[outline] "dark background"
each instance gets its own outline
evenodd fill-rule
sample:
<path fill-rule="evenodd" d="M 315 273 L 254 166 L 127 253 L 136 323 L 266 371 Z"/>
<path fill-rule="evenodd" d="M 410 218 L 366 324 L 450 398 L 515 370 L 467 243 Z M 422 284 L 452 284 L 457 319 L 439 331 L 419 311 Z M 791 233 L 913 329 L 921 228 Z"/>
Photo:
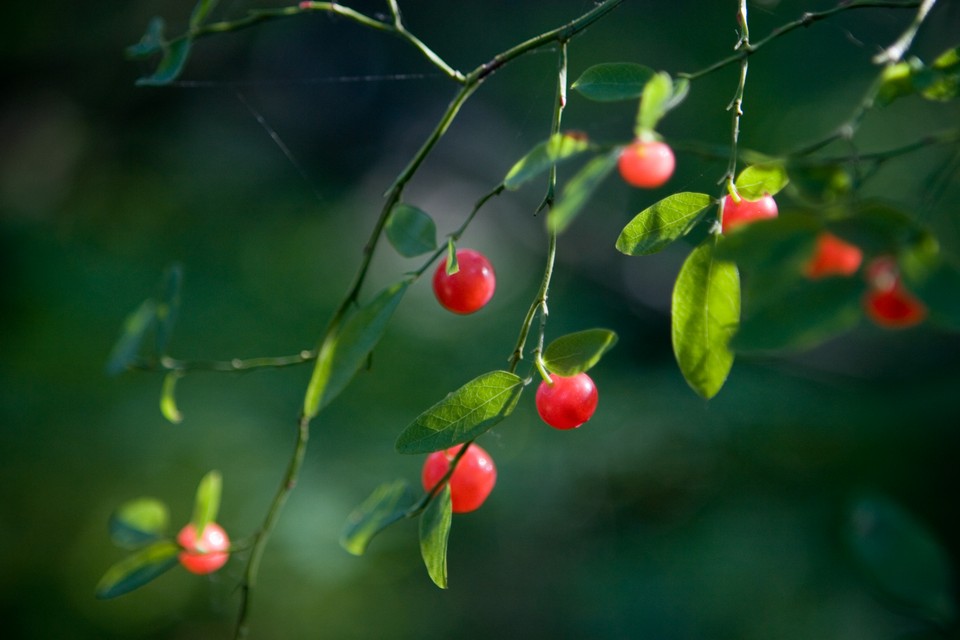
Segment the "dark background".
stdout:
<path fill-rule="evenodd" d="M 206 470 L 218 468 L 225 478 L 220 522 L 237 538 L 256 529 L 286 466 L 310 366 L 242 375 L 191 375 L 178 384 L 183 424 L 168 425 L 159 414 L 160 375 L 129 373 L 109 379 L 103 367 L 125 315 L 155 290 L 164 266 L 178 260 L 186 273 L 183 306 L 171 351 L 180 358 L 211 359 L 289 354 L 312 347 L 350 280 L 385 191 L 438 119 L 455 89 L 402 41 L 328 16 L 306 16 L 199 41 L 178 86 L 136 89 L 133 82 L 152 67 L 123 57 L 154 15 L 163 15 L 177 34 L 190 16 L 190 1 L 17 4 L 4 8 L 0 126 L 0 629 L 7 638 L 227 638 L 235 617 L 240 560 L 205 580 L 176 569 L 135 593 L 108 602 L 93 599 L 95 582 L 123 553 L 108 540 L 106 521 L 118 503 L 146 494 L 169 502 L 176 527 L 188 519 L 195 485 Z M 617 330 L 621 342 L 593 373 L 602 397 L 594 420 L 575 432 L 555 432 L 538 421 L 529 392 L 513 416 L 481 440 L 499 464 L 499 486 L 482 510 L 455 518 L 450 541 L 450 590 L 436 590 L 421 566 L 414 523 L 401 523 L 374 540 L 365 558 L 352 558 L 336 544 L 344 518 L 378 483 L 400 476 L 416 484 L 422 459 L 393 453 L 394 438 L 419 412 L 477 374 L 503 366 L 541 274 L 545 236 L 533 212 L 542 194 L 536 184 L 490 202 L 462 241 L 490 255 L 498 271 L 498 296 L 474 317 L 455 317 L 438 308 L 424 280 L 407 293 L 371 367 L 316 422 L 303 473 L 265 555 L 252 615 L 254 638 L 594 637 L 599 638 L 897 638 L 925 628 L 884 599 L 852 560 L 842 537 L 851 501 L 866 490 L 898 501 L 958 557 L 958 338 L 930 326 L 890 333 L 867 325 L 806 355 L 739 359 L 720 396 L 705 403 L 686 386 L 672 358 L 669 333 L 670 288 L 688 247 L 681 245 L 652 258 L 626 258 L 612 248 L 621 226 L 659 197 L 681 190 L 714 192 L 725 163 L 682 152 L 674 180 L 660 193 L 639 192 L 610 179 L 560 243 L 547 337 L 597 325 Z M 914 13 L 873 9 L 850 12 L 779 39 L 750 60 L 742 145 L 775 154 L 817 139 L 846 118 L 878 72 L 869 58 L 899 35 Z M 525 57 L 491 77 L 467 106 L 405 194 L 449 232 L 549 128 L 557 56 L 552 49 Z M 595 62 L 632 61 L 673 72 L 697 70 L 731 53 L 736 2 L 629 2 L 570 44 L 570 81 Z M 451 2 L 401 2 L 409 28 L 454 66 L 466 71 L 519 41 L 564 23 L 592 6 L 583 0 Z M 924 198 L 930 173 L 950 158 L 950 150 L 936 147 L 890 162 L 865 190 L 918 215 L 935 229 L 947 254 L 960 251 L 957 181 L 934 203 Z M 694 82 L 688 101 L 662 123 L 667 140 L 726 146 L 735 67 Z M 857 140 L 864 151 L 896 146 L 958 123 L 958 103 L 932 104 L 909 97 L 867 118 Z M 612 142 L 629 139 L 635 104 L 592 104 L 572 95 L 564 125 Z M 927 62 L 956 41 L 960 6 L 941 0 L 913 49 Z M 832 2 L 769 1 L 750 5 L 753 37 Z M 375 258 L 369 291 L 421 263 L 397 257 L 385 244 Z M 216 17 L 237 17 L 258 3 L 223 1 Z M 296 159 L 286 157 L 253 115 L 259 113 Z M 373 0 L 350 5 L 371 14 L 386 8 Z"/>

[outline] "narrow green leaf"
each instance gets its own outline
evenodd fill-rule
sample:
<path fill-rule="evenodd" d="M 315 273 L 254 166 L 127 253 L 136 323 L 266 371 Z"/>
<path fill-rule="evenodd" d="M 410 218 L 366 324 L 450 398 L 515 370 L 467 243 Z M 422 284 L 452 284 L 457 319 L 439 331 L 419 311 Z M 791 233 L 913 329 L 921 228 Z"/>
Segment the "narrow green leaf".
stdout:
<path fill-rule="evenodd" d="M 115 375 L 122 372 L 137 359 L 145 334 L 153 327 L 156 320 L 156 302 L 152 299 L 147 299 L 132 313 L 125 319 L 121 335 L 112 350 L 105 369 L 109 375 Z"/>
<path fill-rule="evenodd" d="M 171 568 L 177 563 L 177 557 L 180 549 L 172 540 L 161 540 L 125 558 L 110 568 L 100 580 L 95 590 L 95 594 L 98 599 L 108 599 L 123 595 L 151 581 Z"/>
<path fill-rule="evenodd" d="M 156 352 L 161 355 L 165 354 L 179 313 L 183 275 L 181 266 L 175 263 L 167 267 L 164 274 L 162 291 L 156 306 L 157 327 L 156 332 Z"/>
<path fill-rule="evenodd" d="M 198 0 L 198 1 L 193 10 L 190 20 L 190 25 L 191 31 L 201 26 L 205 19 L 218 3 L 218 0 Z"/>
<path fill-rule="evenodd" d="M 746 168 L 736 177 L 735 184 L 738 194 L 743 198 L 751 201 L 760 199 L 765 195 L 774 196 L 788 184 L 789 178 L 785 166 L 778 162 L 753 165 Z"/>
<path fill-rule="evenodd" d="M 174 424 L 180 424 L 183 418 L 176 404 L 175 391 L 176 383 L 182 376 L 181 372 L 171 371 L 165 375 L 161 392 L 160 405 L 161 414 L 170 422 Z"/>
<path fill-rule="evenodd" d="M 588 201 L 592 194 L 617 164 L 620 152 L 619 148 L 608 154 L 595 157 L 582 168 L 569 182 L 564 189 L 559 200 L 549 213 L 547 219 L 547 225 L 554 232 L 559 234 L 568 227 Z"/>
<path fill-rule="evenodd" d="M 189 37 L 184 36 L 167 43 L 162 49 L 163 55 L 157 68 L 152 75 L 138 79 L 135 84 L 139 86 L 162 86 L 170 83 L 177 79 L 184 67 L 190 52 L 192 41 Z"/>
<path fill-rule="evenodd" d="M 372 494 L 349 515 L 340 537 L 340 545 L 351 554 L 359 556 L 364 553 L 372 538 L 387 527 L 405 517 L 407 512 L 415 504 L 415 499 L 406 481 L 401 479 L 390 483 L 385 483 L 376 488 Z"/>
<path fill-rule="evenodd" d="M 191 522 L 196 529 L 197 537 L 201 537 L 206 525 L 216 521 L 221 499 L 222 487 L 222 477 L 218 471 L 209 471 L 200 481 L 196 494 L 193 514 Z"/>
<path fill-rule="evenodd" d="M 448 239 L 447 246 L 446 268 L 445 271 L 447 275 L 453 275 L 459 272 L 459 266 L 455 243 L 452 237 Z"/>
<path fill-rule="evenodd" d="M 421 554 L 431 580 L 442 589 L 446 589 L 448 585 L 447 572 L 447 553 L 448 541 L 452 520 L 452 504 L 449 484 L 446 484 L 430 503 L 420 518 L 419 533 Z"/>
<path fill-rule="evenodd" d="M 733 263 L 718 260 L 715 256 L 716 239 L 711 237 L 695 249 L 687 258 L 676 280 L 672 301 L 672 339 L 675 356 L 686 381 L 698 394 L 707 399 L 713 397 L 723 385 L 733 364 L 734 356 L 728 347 L 730 337 L 736 332 L 740 314 L 740 286 L 738 270 Z"/>
<path fill-rule="evenodd" d="M 399 203 L 392 209 L 387 222 L 385 231 L 389 241 L 399 254 L 405 257 L 414 257 L 435 250 L 437 246 L 435 222 L 427 213 L 416 207 L 403 203 Z"/>
<path fill-rule="evenodd" d="M 577 132 L 557 133 L 536 146 L 515 164 L 509 171 L 504 180 L 504 185 L 507 189 L 515 190 L 531 179 L 541 174 L 560 162 L 576 156 L 591 148 L 587 135 Z"/>
<path fill-rule="evenodd" d="M 590 67 L 573 83 L 572 88 L 586 98 L 596 101 L 615 101 L 638 98 L 642 95 L 646 84 L 654 74 L 653 70 L 648 67 L 633 63 L 605 63 Z"/>
<path fill-rule="evenodd" d="M 870 496 L 859 499 L 852 508 L 847 535 L 851 552 L 863 570 L 882 594 L 914 614 L 947 627 L 957 620 L 956 595 L 950 557 L 946 550 L 925 525 L 892 501 L 881 496 Z"/>
<path fill-rule="evenodd" d="M 167 506 L 161 501 L 151 498 L 140 498 L 125 503 L 118 508 L 111 516 L 109 523 L 110 536 L 114 543 L 123 548 L 135 549 L 159 539 L 165 535 L 169 521 L 169 512 Z"/>
<path fill-rule="evenodd" d="M 730 342 L 730 348 L 738 352 L 764 350 L 799 350 L 813 347 L 856 326 L 861 318 L 860 298 L 863 292 L 863 282 L 858 278 L 830 278 L 813 281 L 802 279 L 796 281 L 790 286 L 780 287 L 775 295 L 771 295 L 762 301 L 761 307 L 749 305 L 737 333 Z"/>
<path fill-rule="evenodd" d="M 479 376 L 448 395 L 442 400 L 421 414 L 400 434 L 396 443 L 396 451 L 407 454 L 427 453 L 439 450 L 474 439 L 510 414 L 515 407 L 523 387 L 523 382 L 517 375 L 504 371 L 494 371 Z"/>
<path fill-rule="evenodd" d="M 615 345 L 618 338 L 614 332 L 604 329 L 590 329 L 565 335 L 553 340 L 546 348 L 543 353 L 544 362 L 549 371 L 562 376 L 572 376 L 588 370 L 597 364 L 603 355 Z"/>
<path fill-rule="evenodd" d="M 657 124 L 668 112 L 680 104 L 685 98 L 689 90 L 689 81 L 681 80 L 675 84 L 667 72 L 659 72 L 649 79 L 644 88 L 637 115 L 634 133 L 637 138 L 643 137 L 656 129 Z"/>
<path fill-rule="evenodd" d="M 126 48 L 126 55 L 131 58 L 145 58 L 161 52 L 166 43 L 164 37 L 165 23 L 162 17 L 155 17 L 150 20 L 146 31 L 139 42 Z"/>
<path fill-rule="evenodd" d="M 704 212 L 712 204 L 712 198 L 706 194 L 687 192 L 682 192 L 667 197 L 636 215 L 624 228 L 617 240 L 616 247 L 622 253 L 634 256 L 651 254 L 662 249 L 674 241 L 688 234 L 702 217 Z"/>
<path fill-rule="evenodd" d="M 347 318 L 341 327 L 330 334 L 320 346 L 318 356 L 304 400 L 304 414 L 312 418 L 345 388 L 356 373 L 365 362 L 385 331 L 391 317 L 409 285 L 409 281 L 403 280 L 383 289 L 374 299 Z"/>

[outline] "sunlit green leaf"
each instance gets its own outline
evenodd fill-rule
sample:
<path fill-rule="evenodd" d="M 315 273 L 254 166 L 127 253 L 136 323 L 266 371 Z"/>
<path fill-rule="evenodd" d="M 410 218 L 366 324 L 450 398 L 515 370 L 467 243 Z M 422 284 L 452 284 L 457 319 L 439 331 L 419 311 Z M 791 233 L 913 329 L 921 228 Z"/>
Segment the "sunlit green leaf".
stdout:
<path fill-rule="evenodd" d="M 147 299 L 132 313 L 125 319 L 121 335 L 111 351 L 106 368 L 108 374 L 115 375 L 122 372 L 137 359 L 145 334 L 153 327 L 156 321 L 156 302 L 152 299 Z"/>
<path fill-rule="evenodd" d="M 390 483 L 385 483 L 376 488 L 372 494 L 358 507 L 349 516 L 340 537 L 340 545 L 352 555 L 362 555 L 373 537 L 388 526 L 404 518 L 408 510 L 414 505 L 415 499 L 406 481 L 401 479 Z"/>
<path fill-rule="evenodd" d="M 198 0 L 192 12 L 190 20 L 190 25 L 191 29 L 195 29 L 202 25 L 204 21 L 209 14 L 218 3 L 218 0 Z"/>
<path fill-rule="evenodd" d="M 875 102 L 878 106 L 886 106 L 898 98 L 910 95 L 915 93 L 914 74 L 923 69 L 922 63 L 914 58 L 910 60 L 887 66 L 882 72 L 880 84 L 877 90 Z"/>
<path fill-rule="evenodd" d="M 196 529 L 197 537 L 201 537 L 206 525 L 216 521 L 221 499 L 222 487 L 222 477 L 218 471 L 209 471 L 201 480 L 198 486 L 195 499 L 193 515 L 191 521 Z"/>
<path fill-rule="evenodd" d="M 433 582 L 442 589 L 446 589 L 448 584 L 447 575 L 447 551 L 448 539 L 452 521 L 452 506 L 450 488 L 447 483 L 430 503 L 420 518 L 419 533 L 421 554 L 428 573 Z"/>
<path fill-rule="evenodd" d="M 859 500 L 852 508 L 848 530 L 848 540 L 853 556 L 883 596 L 911 612 L 946 627 L 957 620 L 956 595 L 950 557 L 946 550 L 924 524 L 894 502 L 879 496 L 869 496 Z"/>
<path fill-rule="evenodd" d="M 644 88 L 637 115 L 634 133 L 636 137 L 641 137 L 654 130 L 661 119 L 671 110 L 680 104 L 686 96 L 689 89 L 689 81 L 680 79 L 676 84 L 666 72 L 659 72 L 649 79 Z"/>
<path fill-rule="evenodd" d="M 552 341 L 543 352 L 543 360 L 548 370 L 562 376 L 572 376 L 588 370 L 597 364 L 603 355 L 617 343 L 617 336 L 614 332 L 604 329 L 591 329 L 565 335 Z"/>
<path fill-rule="evenodd" d="M 416 207 L 399 202 L 392 210 L 387 221 L 385 232 L 389 241 L 399 254 L 405 257 L 414 257 L 435 250 L 437 246 L 436 233 L 436 226 L 433 220 L 427 213 Z"/>
<path fill-rule="evenodd" d="M 786 169 L 782 163 L 767 163 L 749 166 L 738 175 L 735 182 L 738 194 L 743 198 L 749 200 L 759 200 L 765 195 L 775 195 L 787 185 L 789 181 Z"/>
<path fill-rule="evenodd" d="M 109 523 L 110 538 L 119 546 L 130 549 L 139 548 L 145 544 L 153 542 L 163 537 L 166 533 L 169 521 L 169 514 L 167 506 L 161 501 L 151 498 L 140 498 L 125 503 L 118 508 L 111 516 Z"/>
<path fill-rule="evenodd" d="M 782 283 L 776 294 L 763 299 L 760 305 L 751 305 L 749 297 L 746 306 L 748 311 L 741 320 L 740 327 L 729 346 L 736 352 L 763 350 L 797 350 L 810 348 L 856 326 L 861 317 L 860 299 L 865 288 L 860 278 L 844 277 L 813 280 L 798 279 L 791 283 Z"/>
<path fill-rule="evenodd" d="M 162 57 L 155 71 L 152 75 L 138 79 L 135 84 L 139 86 L 160 86 L 168 84 L 177 79 L 185 66 L 192 44 L 192 39 L 184 36 L 169 42 L 162 48 Z"/>
<path fill-rule="evenodd" d="M 409 281 L 404 280 L 385 288 L 370 302 L 347 318 L 343 325 L 324 340 L 318 351 L 318 356 L 304 400 L 304 414 L 311 418 L 343 390 L 366 360 L 384 333 L 391 317 L 409 285 Z"/>
<path fill-rule="evenodd" d="M 840 200 L 849 193 L 852 187 L 852 179 L 846 168 L 840 164 L 813 165 L 800 162 L 796 162 L 787 164 L 787 172 L 790 180 L 791 192 L 795 197 L 807 200 L 815 204 L 829 204 Z"/>
<path fill-rule="evenodd" d="M 485 432 L 512 412 L 523 388 L 523 382 L 517 375 L 504 371 L 495 371 L 481 375 L 448 395 L 442 400 L 418 416 L 400 435 L 396 443 L 397 452 L 407 454 L 426 453 L 439 450 L 474 439 Z"/>
<path fill-rule="evenodd" d="M 166 43 L 164 37 L 165 23 L 162 17 L 155 17 L 150 20 L 146 31 L 138 43 L 127 48 L 125 53 L 132 58 L 141 58 L 148 57 L 161 52 Z"/>
<path fill-rule="evenodd" d="M 923 97 L 930 100 L 945 101 L 955 98 L 960 92 L 960 46 L 949 50 L 940 55 L 930 66 L 924 78 L 916 81 Z"/>
<path fill-rule="evenodd" d="M 623 253 L 634 256 L 650 254 L 659 251 L 677 239 L 686 235 L 692 230 L 712 201 L 710 195 L 690 192 L 682 192 L 667 197 L 636 215 L 623 229 L 616 243 L 616 248 Z"/>
<path fill-rule="evenodd" d="M 157 321 L 156 336 L 156 350 L 158 354 L 165 354 L 178 316 L 181 298 L 182 278 L 182 267 L 178 264 L 172 264 L 165 270 L 162 290 L 157 303 L 155 312 Z"/>
<path fill-rule="evenodd" d="M 175 391 L 176 383 L 182 375 L 180 372 L 170 371 L 164 378 L 162 386 L 160 401 L 160 410 L 165 419 L 174 424 L 179 424 L 183 418 L 176 404 Z"/>
<path fill-rule="evenodd" d="M 459 266 L 456 248 L 453 238 L 448 238 L 447 247 L 446 265 L 445 270 L 446 275 L 453 275 L 459 272 Z"/>
<path fill-rule="evenodd" d="M 177 557 L 180 549 L 172 540 L 161 540 L 125 558 L 110 568 L 100 580 L 95 591 L 96 598 L 107 599 L 123 595 L 151 581 L 171 568 L 177 563 Z"/>
<path fill-rule="evenodd" d="M 615 101 L 638 98 L 642 95 L 646 84 L 654 74 L 653 70 L 645 66 L 633 63 L 605 63 L 590 67 L 573 83 L 572 88 L 588 99 L 599 101 Z"/>
<path fill-rule="evenodd" d="M 695 249 L 686 259 L 675 284 L 672 301 L 672 341 L 675 355 L 681 371 L 689 385 L 701 396 L 708 399 L 714 396 L 723 385 L 733 364 L 734 356 L 728 347 L 729 340 L 737 330 L 740 314 L 740 291 L 739 274 L 734 263 L 722 261 L 715 257 L 715 238 L 711 237 Z"/>
<path fill-rule="evenodd" d="M 584 134 L 577 132 L 566 132 L 553 135 L 548 140 L 537 145 L 513 166 L 504 179 L 504 185 L 507 189 L 515 190 L 528 181 L 546 171 L 558 163 L 582 153 L 590 148 L 589 140 Z"/>
<path fill-rule="evenodd" d="M 550 210 L 547 220 L 548 227 L 557 234 L 565 230 L 580 212 L 594 192 L 616 165 L 619 157 L 620 149 L 616 149 L 611 153 L 593 158 L 568 182 L 555 206 Z"/>

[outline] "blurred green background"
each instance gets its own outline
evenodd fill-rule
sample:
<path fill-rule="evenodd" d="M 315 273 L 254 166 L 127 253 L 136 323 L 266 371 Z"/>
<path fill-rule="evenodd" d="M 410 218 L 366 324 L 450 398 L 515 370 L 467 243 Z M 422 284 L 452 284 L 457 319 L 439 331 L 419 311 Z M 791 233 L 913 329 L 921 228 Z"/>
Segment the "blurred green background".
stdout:
<path fill-rule="evenodd" d="M 256 529 L 286 467 L 309 367 L 235 375 L 190 375 L 178 385 L 183 424 L 168 425 L 158 413 L 159 375 L 131 373 L 107 378 L 104 364 L 126 314 L 154 292 L 165 264 L 178 260 L 186 272 L 183 305 L 171 352 L 189 360 L 289 354 L 311 347 L 346 289 L 385 190 L 438 119 L 454 90 L 402 41 L 324 16 L 307 16 L 200 41 L 178 87 L 134 88 L 134 80 L 152 68 L 123 58 L 153 15 L 164 15 L 177 33 L 189 17 L 189 0 L 20 5 L 4 8 L 0 113 L 0 337 L 0 635 L 6 638 L 228 638 L 236 612 L 240 560 L 207 579 L 174 570 L 137 592 L 104 603 L 92 597 L 97 579 L 124 553 L 110 544 L 105 525 L 113 507 L 144 494 L 169 502 L 175 524 L 188 520 L 196 483 L 207 469 L 219 469 L 226 480 L 220 522 L 237 538 Z M 350 557 L 336 543 L 344 518 L 378 483 L 400 477 L 417 484 L 422 459 L 393 453 L 394 438 L 420 411 L 477 374 L 503 366 L 541 274 L 544 244 L 536 185 L 491 201 L 462 241 L 489 254 L 498 272 L 498 296 L 476 316 L 454 317 L 439 308 L 423 280 L 406 296 L 368 371 L 317 420 L 303 473 L 264 558 L 251 616 L 255 638 L 901 638 L 925 631 L 924 625 L 885 598 L 851 558 L 843 533 L 852 499 L 867 490 L 897 501 L 947 547 L 954 569 L 960 556 L 960 520 L 956 510 L 960 339 L 930 327 L 888 333 L 867 325 L 808 354 L 740 359 L 720 396 L 706 403 L 689 390 L 672 360 L 668 312 L 671 285 L 688 247 L 680 246 L 650 258 L 626 258 L 612 248 L 621 227 L 663 193 L 638 192 L 611 179 L 560 244 L 548 337 L 596 325 L 614 329 L 622 340 L 594 372 L 602 400 L 593 421 L 575 432 L 557 433 L 538 421 L 529 390 L 513 417 L 481 439 L 500 469 L 497 490 L 481 511 L 455 518 L 450 541 L 450 590 L 436 590 L 421 567 L 415 523 L 400 523 L 374 540 L 365 558 Z M 817 138 L 847 117 L 877 73 L 869 58 L 899 35 L 913 13 L 874 9 L 851 12 L 784 37 L 751 59 L 742 136 L 743 146 L 775 154 Z M 465 109 L 405 195 L 449 232 L 549 128 L 557 56 L 549 49 L 520 60 L 491 77 Z M 671 72 L 694 71 L 728 54 L 735 39 L 735 2 L 629 2 L 570 45 L 570 80 L 595 62 L 634 61 Z M 465 71 L 521 40 L 561 24 L 593 6 L 586 0 L 451 2 L 401 2 L 409 27 L 455 67 Z M 915 213 L 934 228 L 948 253 L 960 253 L 960 189 L 955 181 L 936 201 L 925 198 L 930 172 L 950 160 L 950 149 L 932 148 L 889 163 L 866 190 Z M 670 141 L 727 145 L 734 67 L 695 82 L 687 103 L 663 122 Z M 957 103 L 929 104 L 910 97 L 868 117 L 858 138 L 864 151 L 888 148 L 960 123 Z M 572 96 L 565 124 L 612 142 L 629 138 L 635 104 L 590 104 Z M 926 61 L 957 43 L 960 3 L 941 1 L 913 50 Z M 769 0 L 750 5 L 753 39 L 830 1 Z M 668 189 L 714 192 L 725 163 L 685 153 Z M 374 260 L 370 291 L 420 263 L 397 257 L 385 244 Z M 219 18 L 281 3 L 225 0 Z M 254 114 L 278 134 L 295 161 L 285 156 Z M 364 0 L 350 6 L 383 13 L 386 3 Z"/>

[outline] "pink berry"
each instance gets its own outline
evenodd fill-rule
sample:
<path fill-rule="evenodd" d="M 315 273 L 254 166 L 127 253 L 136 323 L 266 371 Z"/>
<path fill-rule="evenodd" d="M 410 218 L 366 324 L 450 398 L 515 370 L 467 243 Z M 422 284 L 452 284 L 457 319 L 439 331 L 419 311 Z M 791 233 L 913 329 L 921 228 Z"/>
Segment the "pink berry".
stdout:
<path fill-rule="evenodd" d="M 589 420 L 595 411 L 598 403 L 598 392 L 592 379 L 584 372 L 568 377 L 564 377 L 554 374 L 550 375 L 552 384 L 544 380 L 540 384 L 536 394 L 536 404 L 539 415 L 550 426 L 563 430 L 576 428 Z"/>
<path fill-rule="evenodd" d="M 775 218 L 778 214 L 778 208 L 774 199 L 768 195 L 754 201 L 742 199 L 738 204 L 729 194 L 722 199 L 722 233 L 726 234 L 735 227 L 765 219 Z"/>
<path fill-rule="evenodd" d="M 218 524 L 210 522 L 204 527 L 202 537 L 198 540 L 195 526 L 191 523 L 182 528 L 177 537 L 178 544 L 184 549 L 179 555 L 179 562 L 189 571 L 196 574 L 207 574 L 215 571 L 222 567 L 228 560 L 230 543 L 228 536 Z"/>
<path fill-rule="evenodd" d="M 618 160 L 618 169 L 624 181 L 633 186 L 641 188 L 656 188 L 666 183 L 673 174 L 675 166 L 675 158 L 671 148 L 665 143 L 658 141 L 641 141 L 637 140 L 624 148 Z"/>
<path fill-rule="evenodd" d="M 433 287 L 436 298 L 443 307 L 457 314 L 470 314 L 480 309 L 487 304 L 494 294 L 496 284 L 494 270 L 489 260 L 479 252 L 469 249 L 459 249 L 456 254 L 459 268 L 458 273 L 447 275 L 446 270 L 446 257 L 442 260 L 434 274 Z"/>
<path fill-rule="evenodd" d="M 493 460 L 487 452 L 476 444 L 471 444 L 459 462 L 449 480 L 453 513 L 464 513 L 474 511 L 482 505 L 492 491 L 496 482 L 496 470 Z M 430 491 L 448 471 L 451 463 L 463 445 L 456 445 L 445 450 L 432 453 L 427 458 L 422 469 L 421 479 L 424 489 Z"/>

